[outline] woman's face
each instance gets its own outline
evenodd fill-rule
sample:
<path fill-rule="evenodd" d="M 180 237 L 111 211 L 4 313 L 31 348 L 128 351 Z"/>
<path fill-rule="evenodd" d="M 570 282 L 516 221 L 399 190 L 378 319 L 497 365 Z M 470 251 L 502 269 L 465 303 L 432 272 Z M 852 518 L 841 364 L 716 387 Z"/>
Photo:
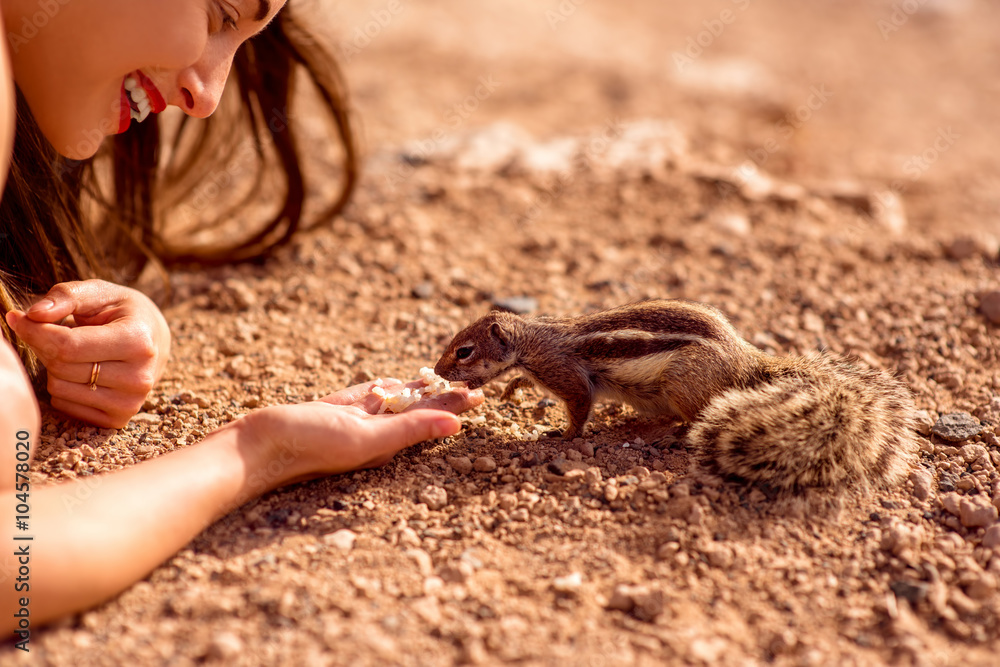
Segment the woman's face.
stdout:
<path fill-rule="evenodd" d="M 44 135 L 60 154 L 77 160 L 93 156 L 105 137 L 125 131 L 133 123 L 172 104 L 191 116 L 208 117 L 217 108 L 237 47 L 268 25 L 287 0 L 91 0 L 84 2 L 61 0 L 38 4 L 37 0 L 4 0 L 2 7 L 15 81 L 24 95 Z"/>

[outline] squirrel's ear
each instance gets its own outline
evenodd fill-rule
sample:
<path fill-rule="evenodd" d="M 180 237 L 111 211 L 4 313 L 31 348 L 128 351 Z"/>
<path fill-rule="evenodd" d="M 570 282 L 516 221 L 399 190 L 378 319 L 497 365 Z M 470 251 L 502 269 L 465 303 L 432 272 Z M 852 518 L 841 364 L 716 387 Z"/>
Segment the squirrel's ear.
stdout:
<path fill-rule="evenodd" d="M 490 331 L 491 335 L 499 342 L 502 347 L 506 347 L 508 343 L 508 336 L 506 331 L 501 326 L 499 322 L 494 322 L 491 326 Z"/>

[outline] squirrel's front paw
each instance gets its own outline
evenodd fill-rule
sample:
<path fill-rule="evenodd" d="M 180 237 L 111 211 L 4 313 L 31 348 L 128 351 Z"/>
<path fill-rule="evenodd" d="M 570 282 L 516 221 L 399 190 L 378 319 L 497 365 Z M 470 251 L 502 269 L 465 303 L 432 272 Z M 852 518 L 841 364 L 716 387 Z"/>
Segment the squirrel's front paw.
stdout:
<path fill-rule="evenodd" d="M 519 376 L 510 381 L 505 388 L 500 398 L 501 401 L 509 401 L 518 390 L 533 387 L 534 383 L 528 378 L 524 376 Z"/>

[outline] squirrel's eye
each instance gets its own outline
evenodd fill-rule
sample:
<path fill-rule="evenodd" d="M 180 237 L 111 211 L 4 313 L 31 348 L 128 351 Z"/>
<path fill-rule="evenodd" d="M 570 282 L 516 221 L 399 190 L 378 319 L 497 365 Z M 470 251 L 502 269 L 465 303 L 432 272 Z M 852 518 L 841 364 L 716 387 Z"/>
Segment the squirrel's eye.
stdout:
<path fill-rule="evenodd" d="M 463 360 L 468 358 L 472 355 L 474 348 L 471 346 L 467 346 L 456 349 L 456 358 L 459 360 Z"/>

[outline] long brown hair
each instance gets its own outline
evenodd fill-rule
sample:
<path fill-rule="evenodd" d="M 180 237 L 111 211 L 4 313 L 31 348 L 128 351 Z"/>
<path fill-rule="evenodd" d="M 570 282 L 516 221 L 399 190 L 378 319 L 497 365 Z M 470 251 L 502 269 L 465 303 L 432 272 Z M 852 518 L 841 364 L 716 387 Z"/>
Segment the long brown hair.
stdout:
<path fill-rule="evenodd" d="M 150 260 L 165 266 L 181 263 L 219 264 L 261 258 L 291 239 L 296 232 L 329 221 L 347 202 L 358 178 L 358 157 L 347 106 L 345 85 L 333 55 L 309 33 L 286 5 L 262 33 L 245 43 L 235 57 L 228 87 L 217 112 L 204 121 L 185 117 L 173 123 L 153 117 L 104 143 L 96 157 L 78 162 L 59 156 L 41 133 L 22 96 L 18 93 L 15 144 L 0 208 L 0 327 L 8 340 L 15 343 L 30 374 L 34 377 L 40 368 L 31 351 L 17 341 L 1 316 L 12 308 L 25 308 L 32 298 L 59 282 L 99 277 L 128 284 Z M 315 92 L 322 115 L 327 117 L 340 144 L 339 189 L 328 202 L 321 202 L 310 223 L 302 222 L 307 190 L 303 155 L 293 107 L 301 75 Z M 219 242 L 218 237 L 233 238 L 232 229 L 203 241 L 182 240 L 170 223 L 182 211 L 188 214 L 200 236 L 245 217 L 249 196 L 223 207 L 220 192 L 237 176 L 250 183 L 247 193 L 257 192 L 265 181 L 274 195 L 277 212 L 229 243 Z M 212 192 L 204 192 L 205 183 L 216 185 Z"/>

